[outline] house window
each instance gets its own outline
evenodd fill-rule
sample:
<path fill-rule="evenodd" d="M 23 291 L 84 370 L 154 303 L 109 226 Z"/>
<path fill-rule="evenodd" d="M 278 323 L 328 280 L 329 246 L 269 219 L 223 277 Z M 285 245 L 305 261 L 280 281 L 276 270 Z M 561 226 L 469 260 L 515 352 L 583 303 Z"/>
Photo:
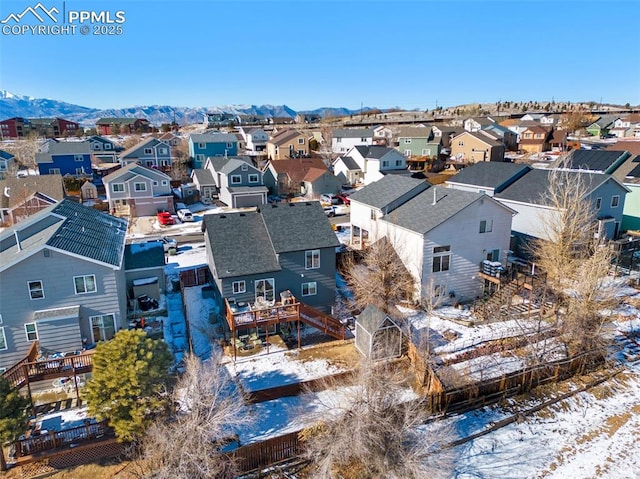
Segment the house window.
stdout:
<path fill-rule="evenodd" d="M 115 318 L 113 314 L 107 314 L 105 315 L 99 315 L 90 317 L 91 326 L 92 330 L 93 342 L 104 341 L 112 339 L 115 334 Z"/>
<path fill-rule="evenodd" d="M 232 282 L 232 288 L 233 294 L 237 294 L 246 292 L 246 284 L 244 280 L 240 281 L 236 281 Z"/>
<path fill-rule="evenodd" d="M 153 160 L 147 160 L 146 162 L 146 166 L 148 167 L 152 167 L 154 163 Z"/>
<path fill-rule="evenodd" d="M 259 175 L 257 174 L 250 174 L 248 178 L 250 184 L 251 183 L 258 183 L 259 181 Z"/>
<path fill-rule="evenodd" d="M 56 174 L 61 174 L 61 170 L 58 168 L 50 168 L 49 170 L 49 174 L 51 175 Z"/>
<path fill-rule="evenodd" d="M 616 195 L 611 198 L 611 207 L 614 208 L 618 207 L 619 203 L 620 196 Z"/>
<path fill-rule="evenodd" d="M 8 347 L 4 330 L 4 327 L 0 327 L 0 350 L 4 350 L 8 349 Z"/>
<path fill-rule="evenodd" d="M 104 145 L 104 149 L 107 150 L 111 150 L 111 144 L 107 144 L 109 143 L 105 144 Z"/>
<path fill-rule="evenodd" d="M 256 299 L 261 296 L 266 301 L 273 301 L 275 296 L 274 293 L 275 287 L 275 283 L 274 279 L 271 278 L 255 281 L 255 295 Z"/>
<path fill-rule="evenodd" d="M 599 198 L 596 198 L 596 203 L 595 208 L 600 210 L 602 202 L 602 198 L 601 197 L 597 197 Z"/>
<path fill-rule="evenodd" d="M 404 154 L 405 156 L 410 157 L 412 153 L 412 150 L 410 149 L 405 149 Z"/>
<path fill-rule="evenodd" d="M 154 151 L 150 148 L 145 148 L 144 150 L 144 154 L 147 155 L 151 155 L 153 152 Z"/>
<path fill-rule="evenodd" d="M 241 170 L 244 171 L 248 171 L 248 165 L 244 164 L 246 165 L 242 165 Z"/>
<path fill-rule="evenodd" d="M 113 184 L 112 185 L 112 191 L 115 192 L 124 192 L 125 188 L 123 183 L 115 183 Z"/>
<path fill-rule="evenodd" d="M 389 164 L 388 160 L 383 160 L 382 163 L 382 167 L 388 167 L 389 165 Z"/>
<path fill-rule="evenodd" d="M 233 147 L 233 143 L 229 142 L 226 143 L 226 148 L 230 148 L 229 149 Z"/>
<path fill-rule="evenodd" d="M 298 144 L 304 144 L 304 138 L 298 138 Z"/>
<path fill-rule="evenodd" d="M 422 149 L 421 151 L 421 155 L 424 156 L 426 156 L 428 154 L 428 150 L 426 149 Z"/>
<path fill-rule="evenodd" d="M 395 166 L 398 167 L 402 166 L 402 160 L 396 160 L 395 162 Z"/>
<path fill-rule="evenodd" d="M 492 231 L 493 221 L 494 220 L 481 220 L 480 222 L 479 233 L 487 233 Z"/>
<path fill-rule="evenodd" d="M 84 160 L 84 156 L 82 155 L 74 155 L 74 161 L 79 162 L 85 161 Z"/>
<path fill-rule="evenodd" d="M 198 143 L 198 148 L 203 149 L 207 146 L 206 145 L 205 143 Z"/>
<path fill-rule="evenodd" d="M 165 148 L 159 148 L 159 154 L 166 155 L 167 153 L 167 149 Z"/>
<path fill-rule="evenodd" d="M 32 300 L 39 299 L 44 299 L 44 293 L 42 281 L 28 281 L 28 285 L 30 297 Z"/>
<path fill-rule="evenodd" d="M 26 323 L 24 326 L 27 340 L 30 341 L 34 341 L 38 340 L 38 334 L 37 330 L 36 323 Z"/>
<path fill-rule="evenodd" d="M 95 275 L 85 275 L 83 276 L 77 276 L 72 279 L 74 279 L 75 293 L 80 294 L 92 293 L 97 292 Z"/>
<path fill-rule="evenodd" d="M 372 221 L 376 221 L 377 219 L 377 215 L 375 210 L 373 209 L 371 209 L 370 212 L 370 218 Z"/>
<path fill-rule="evenodd" d="M 303 156 L 305 155 L 305 151 L 303 150 L 297 150 L 298 157 L 299 156 Z"/>
<path fill-rule="evenodd" d="M 311 250 L 305 252 L 305 269 L 315 269 L 320 268 L 320 250 Z"/>
<path fill-rule="evenodd" d="M 139 182 L 135 182 L 137 183 L 134 183 L 134 191 L 142 192 L 147 190 L 146 183 Z"/>
<path fill-rule="evenodd" d="M 342 139 L 343 138 L 338 137 L 337 139 L 336 137 L 336 143 L 341 143 Z"/>
<path fill-rule="evenodd" d="M 197 162 L 203 162 L 205 158 L 204 154 L 196 154 L 195 158 Z"/>
<path fill-rule="evenodd" d="M 458 143 L 458 147 L 459 146 L 463 147 L 464 145 L 464 143 L 461 139 Z"/>
<path fill-rule="evenodd" d="M 360 141 L 364 143 L 366 143 L 368 140 L 368 138 L 361 138 L 361 139 Z"/>
<path fill-rule="evenodd" d="M 163 186 L 167 186 L 168 184 L 168 180 L 163 180 L 162 183 Z"/>
<path fill-rule="evenodd" d="M 317 293 L 317 282 L 310 282 L 308 283 L 302 283 L 301 288 L 302 292 L 302 296 L 307 296 L 316 295 Z"/>
<path fill-rule="evenodd" d="M 404 141 L 405 144 L 411 144 L 412 141 L 411 138 L 405 138 Z"/>
<path fill-rule="evenodd" d="M 450 246 L 442 246 L 438 247 L 433 247 L 433 261 L 432 272 L 439 272 L 448 271 L 450 266 Z"/>
<path fill-rule="evenodd" d="M 169 161 L 167 160 L 160 160 L 161 167 L 162 166 L 169 166 Z"/>
<path fill-rule="evenodd" d="M 82 175 L 84 174 L 84 170 L 83 167 L 78 167 L 80 168 L 76 168 L 76 175 Z"/>
<path fill-rule="evenodd" d="M 240 184 L 242 181 L 242 179 L 240 175 L 232 175 L 231 174 L 230 179 L 231 184 Z"/>
<path fill-rule="evenodd" d="M 153 186 L 158 186 L 158 182 L 157 181 L 153 181 Z"/>

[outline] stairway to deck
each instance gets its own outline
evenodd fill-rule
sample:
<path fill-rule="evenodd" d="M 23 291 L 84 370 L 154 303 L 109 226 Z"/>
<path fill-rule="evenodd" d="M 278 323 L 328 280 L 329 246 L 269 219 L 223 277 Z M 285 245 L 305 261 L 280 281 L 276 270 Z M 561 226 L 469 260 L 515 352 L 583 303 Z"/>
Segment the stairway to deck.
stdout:
<path fill-rule="evenodd" d="M 336 339 L 344 340 L 346 336 L 347 327 L 335 318 L 314 308 L 303 303 L 300 303 L 300 320 L 305 323 L 315 328 Z"/>

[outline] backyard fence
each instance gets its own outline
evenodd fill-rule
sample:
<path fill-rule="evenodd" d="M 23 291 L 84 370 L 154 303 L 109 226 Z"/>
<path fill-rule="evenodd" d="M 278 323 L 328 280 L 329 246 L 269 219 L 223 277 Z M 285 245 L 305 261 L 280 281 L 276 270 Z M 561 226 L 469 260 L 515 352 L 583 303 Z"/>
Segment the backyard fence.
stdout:
<path fill-rule="evenodd" d="M 287 434 L 237 448 L 231 455 L 237 462 L 241 473 L 245 473 L 270 466 L 277 463 L 291 459 L 298 456 L 302 453 L 302 444 L 298 437 L 299 431 L 295 431 Z"/>
<path fill-rule="evenodd" d="M 181 288 L 197 286 L 204 285 L 209 283 L 209 271 L 207 265 L 179 272 Z"/>

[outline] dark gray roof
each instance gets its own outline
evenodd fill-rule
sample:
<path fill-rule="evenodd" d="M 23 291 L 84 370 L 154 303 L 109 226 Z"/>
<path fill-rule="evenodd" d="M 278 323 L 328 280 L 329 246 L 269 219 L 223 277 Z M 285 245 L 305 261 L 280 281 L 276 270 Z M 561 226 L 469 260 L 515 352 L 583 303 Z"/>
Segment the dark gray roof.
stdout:
<path fill-rule="evenodd" d="M 547 204 L 546 195 L 548 190 L 549 176 L 553 170 L 533 169 L 499 193 L 496 197 L 502 199 L 534 204 Z M 576 181 L 579 176 L 585 184 L 587 193 L 591 192 L 599 186 L 611 178 L 611 175 L 599 173 L 595 173 L 580 171 L 568 171 L 569 178 Z"/>
<path fill-rule="evenodd" d="M 281 270 L 276 252 L 271 242 L 262 216 L 258 211 L 252 212 L 240 212 L 205 215 L 203 221 L 206 234 L 209 240 L 211 254 L 217 277 L 226 278 L 277 271 Z"/>
<path fill-rule="evenodd" d="M 413 126 L 411 127 L 403 127 L 399 129 L 397 136 L 399 138 L 430 138 L 432 135 L 432 130 L 430 126 L 426 127 L 417 127 Z"/>
<path fill-rule="evenodd" d="M 211 133 L 195 134 L 191 134 L 190 139 L 192 143 L 222 143 L 233 142 L 237 143 L 238 139 L 235 135 L 230 133 L 210 132 Z"/>
<path fill-rule="evenodd" d="M 428 191 L 424 191 L 382 218 L 391 223 L 418 233 L 424 234 L 441 224 L 483 196 L 487 197 L 480 193 L 470 192 L 437 186 L 433 186 Z M 434 205 L 434 194 L 436 201 Z"/>
<path fill-rule="evenodd" d="M 360 167 L 353 158 L 349 156 L 344 156 L 346 157 L 341 157 L 342 162 L 343 162 L 347 169 L 352 170 L 360 170 Z"/>
<path fill-rule="evenodd" d="M 623 161 L 631 155 L 627 151 L 605 150 L 593 150 L 574 149 L 568 153 L 565 157 L 559 159 L 554 162 L 553 167 L 581 170 L 587 170 L 597 172 L 604 172 L 611 173 L 610 169 Z"/>
<path fill-rule="evenodd" d="M 122 265 L 127 227 L 127 221 L 121 218 L 117 218 L 92 208 L 81 205 L 65 198 L 60 202 L 39 212 L 20 223 L 6 229 L 0 238 L 2 245 L 0 265 L 6 265 L 20 260 L 21 257 L 41 248 L 45 245 L 89 259 L 120 268 Z M 22 249 L 18 249 L 15 243 L 15 231 L 20 240 Z"/>
<path fill-rule="evenodd" d="M 7 176 L 5 180 L 0 180 L 0 207 L 5 208 L 10 208 L 23 203 L 33 194 L 38 193 L 43 194 L 57 202 L 63 199 L 65 195 L 64 185 L 62 176 L 57 173 L 52 175 L 31 175 L 23 178 L 19 178 L 12 176 Z"/>
<path fill-rule="evenodd" d="M 200 185 L 215 185 L 215 181 L 211 171 L 207 169 L 194 169 L 192 172 L 192 177 L 194 177 Z"/>
<path fill-rule="evenodd" d="M 15 158 L 15 155 L 4 150 L 0 149 L 0 158 L 6 160 L 7 160 Z"/>
<path fill-rule="evenodd" d="M 127 244 L 125 247 L 124 260 L 125 270 L 130 270 L 159 267 L 164 267 L 165 263 L 164 247 L 161 241 L 149 241 L 148 242 Z"/>
<path fill-rule="evenodd" d="M 422 180 L 412 178 L 398 175 L 388 175 L 375 182 L 370 184 L 351 194 L 350 199 L 381 210 L 403 196 L 413 192 L 418 193 L 430 187 L 430 184 Z"/>
<path fill-rule="evenodd" d="M 276 253 L 307 250 L 340 246 L 339 242 L 326 216 L 320 203 L 316 201 L 310 202 L 295 202 L 263 205 L 262 214 L 274 249 Z"/>
<path fill-rule="evenodd" d="M 392 323 L 398 325 L 389 316 L 374 305 L 370 304 L 357 316 L 357 323 L 366 331 L 372 334 L 380 328 L 386 320 L 390 320 Z"/>
<path fill-rule="evenodd" d="M 601 128 L 605 128 L 607 127 L 616 121 L 621 116 L 617 115 L 603 115 L 590 125 L 597 125 Z"/>
<path fill-rule="evenodd" d="M 381 146 L 373 145 L 375 146 L 367 146 L 359 145 L 354 147 L 364 158 L 371 159 L 375 159 L 379 160 L 383 157 L 390 153 L 396 153 L 403 158 L 405 157 L 396 150 L 392 148 Z"/>
<path fill-rule="evenodd" d="M 354 128 L 345 128 L 341 129 L 333 129 L 333 138 L 372 138 L 374 134 L 374 128 L 366 128 L 362 129 Z"/>
<path fill-rule="evenodd" d="M 463 169 L 458 173 L 447 181 L 449 183 L 456 183 L 473 186 L 492 188 L 496 193 L 500 191 L 531 169 L 528 165 L 500 162 L 479 162 Z"/>

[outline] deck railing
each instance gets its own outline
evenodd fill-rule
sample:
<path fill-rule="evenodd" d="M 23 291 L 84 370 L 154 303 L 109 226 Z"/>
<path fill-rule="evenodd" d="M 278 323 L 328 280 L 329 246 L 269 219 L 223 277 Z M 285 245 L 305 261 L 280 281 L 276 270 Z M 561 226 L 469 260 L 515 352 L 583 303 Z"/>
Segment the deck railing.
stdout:
<path fill-rule="evenodd" d="M 101 422 L 84 425 L 73 428 L 60 431 L 51 431 L 45 434 L 22 439 L 18 439 L 16 446 L 18 457 L 30 455 L 37 453 L 93 440 L 104 437 L 112 437 L 115 435 L 113 429 L 109 426 L 106 420 Z"/>
<path fill-rule="evenodd" d="M 271 306 L 264 306 L 259 308 L 246 306 L 245 309 L 234 311 L 228 301 L 225 299 L 227 321 L 232 331 L 240 329 L 254 328 L 284 322 L 297 321 L 300 317 L 300 303 L 294 303 L 285 305 L 278 303 Z"/>

